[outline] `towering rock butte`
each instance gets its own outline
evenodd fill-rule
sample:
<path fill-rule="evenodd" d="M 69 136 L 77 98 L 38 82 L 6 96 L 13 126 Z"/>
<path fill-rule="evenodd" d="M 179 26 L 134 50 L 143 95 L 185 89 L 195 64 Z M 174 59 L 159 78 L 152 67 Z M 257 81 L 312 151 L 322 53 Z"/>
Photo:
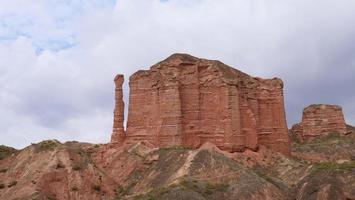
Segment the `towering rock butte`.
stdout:
<path fill-rule="evenodd" d="M 310 105 L 304 109 L 302 118 L 302 122 L 293 126 L 290 133 L 297 137 L 299 141 L 303 142 L 304 141 L 309 141 L 318 137 L 326 136 L 333 133 L 337 133 L 341 135 L 344 135 L 348 133 L 347 126 L 345 122 L 341 106 L 334 105 L 330 105 L 319 104 L 315 105 Z"/>
<path fill-rule="evenodd" d="M 122 98 L 122 91 L 123 75 L 118 75 L 115 80 L 116 86 L 116 100 L 114 126 L 111 143 L 133 143 L 141 141 L 156 147 L 182 146 L 192 148 L 197 148 L 206 142 L 210 142 L 222 149 L 232 152 L 248 149 L 256 150 L 260 144 L 282 153 L 289 154 L 289 140 L 284 108 L 283 83 L 279 78 L 269 79 L 255 78 L 217 61 L 196 58 L 185 54 L 174 54 L 165 60 L 153 66 L 148 70 L 135 72 L 130 78 L 130 97 L 127 130 L 123 129 L 124 114 L 123 116 L 124 105 Z"/>

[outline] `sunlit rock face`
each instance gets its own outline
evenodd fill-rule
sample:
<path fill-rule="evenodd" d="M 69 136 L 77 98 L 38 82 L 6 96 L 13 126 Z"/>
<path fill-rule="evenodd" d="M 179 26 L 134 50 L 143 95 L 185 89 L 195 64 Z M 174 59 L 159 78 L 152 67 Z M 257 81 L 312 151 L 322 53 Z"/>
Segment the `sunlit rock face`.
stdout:
<path fill-rule="evenodd" d="M 196 58 L 185 54 L 174 54 L 165 60 L 153 66 L 149 70 L 139 71 L 132 75 L 129 80 L 130 90 L 130 97 L 127 128 L 124 133 L 123 128 L 123 116 L 124 104 L 122 100 L 122 83 L 123 77 L 116 81 L 116 105 L 112 143 L 133 143 L 141 141 L 152 146 L 159 147 L 182 146 L 192 148 L 196 148 L 207 142 L 211 142 L 223 150 L 233 152 L 248 149 L 256 150 L 261 144 L 274 150 L 285 154 L 289 154 L 289 142 L 284 108 L 283 83 L 279 78 L 269 79 L 255 78 L 217 61 Z"/>
<path fill-rule="evenodd" d="M 334 134 L 344 135 L 348 132 L 341 107 L 336 105 L 330 105 L 319 104 L 315 105 L 311 105 L 305 108 L 303 112 L 302 122 L 293 126 L 290 132 L 298 137 L 301 142 L 305 141 L 309 141 L 323 136 L 327 136 L 330 134 Z"/>

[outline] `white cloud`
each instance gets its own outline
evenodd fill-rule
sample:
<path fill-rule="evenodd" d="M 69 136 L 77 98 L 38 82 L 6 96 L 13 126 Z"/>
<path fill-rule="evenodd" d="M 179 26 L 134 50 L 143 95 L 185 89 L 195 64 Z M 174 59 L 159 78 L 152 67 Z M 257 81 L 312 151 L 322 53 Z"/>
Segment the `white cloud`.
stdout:
<path fill-rule="evenodd" d="M 351 54 L 355 49 L 354 33 L 355 3 L 350 0 L 332 1 L 328 0 L 302 1 L 224 0 L 171 0 L 167 1 L 151 0 L 120 0 L 116 2 L 108 0 L 50 0 L 22 0 L 0 1 L 0 114 L 1 120 L 0 125 L 1 143 L 21 148 L 32 142 L 50 138 L 57 138 L 63 141 L 72 139 L 94 142 L 107 142 L 110 137 L 113 103 L 113 77 L 120 72 L 128 76 L 137 70 L 146 68 L 175 52 L 185 52 L 197 56 L 212 59 L 217 59 L 255 76 L 268 77 L 279 76 L 284 79 L 289 121 L 294 122 L 299 119 L 302 108 L 309 103 L 327 102 L 343 104 L 350 122 L 355 123 L 354 118 L 347 113 L 353 112 L 348 94 L 349 87 L 339 83 L 355 84 L 354 79 L 349 75 L 355 73 L 355 62 Z"/>

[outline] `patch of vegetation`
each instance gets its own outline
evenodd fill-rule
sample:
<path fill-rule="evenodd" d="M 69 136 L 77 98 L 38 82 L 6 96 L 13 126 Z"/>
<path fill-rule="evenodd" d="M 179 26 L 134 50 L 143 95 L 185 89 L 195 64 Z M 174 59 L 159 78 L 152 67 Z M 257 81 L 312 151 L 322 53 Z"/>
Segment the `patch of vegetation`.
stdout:
<path fill-rule="evenodd" d="M 340 135 L 337 133 L 330 133 L 329 135 L 317 138 L 309 142 L 303 144 L 301 145 L 308 146 L 318 146 L 342 144 L 355 144 L 355 140 L 354 140 L 350 138 L 345 138 L 345 137 Z"/>
<path fill-rule="evenodd" d="M 185 187 L 186 188 L 191 189 L 195 191 L 199 191 L 202 187 L 196 180 L 189 181 L 187 180 L 183 180 L 181 183 L 181 185 Z"/>
<path fill-rule="evenodd" d="M 12 181 L 8 184 L 8 188 L 12 187 L 16 185 L 17 185 L 17 181 Z"/>
<path fill-rule="evenodd" d="M 2 169 L 1 168 L 0 173 L 5 173 L 9 170 L 7 169 Z"/>
<path fill-rule="evenodd" d="M 124 199 L 124 195 L 125 197 L 128 193 L 128 190 L 122 186 L 120 184 L 115 190 L 115 200 L 119 200 Z"/>
<path fill-rule="evenodd" d="M 266 181 L 272 184 L 278 188 L 282 190 L 287 190 L 287 185 L 279 178 L 277 173 L 273 170 L 270 168 L 266 168 L 259 165 L 252 167 L 253 172 L 261 178 L 262 178 Z M 282 162 L 280 161 L 279 161 L 277 162 Z"/>
<path fill-rule="evenodd" d="M 5 184 L 1 183 L 0 184 L 0 189 L 4 189 L 5 188 Z"/>
<path fill-rule="evenodd" d="M 47 140 L 36 144 L 33 144 L 35 148 L 35 152 L 37 153 L 42 152 L 46 152 L 55 150 L 57 146 L 58 147 L 61 143 L 59 141 L 55 140 Z"/>
<path fill-rule="evenodd" d="M 333 162 L 329 162 L 319 163 L 313 166 L 313 172 L 324 171 L 331 171 L 344 172 L 351 171 L 355 170 L 355 161 L 349 161 L 351 162 L 347 162 L 340 164 Z"/>
<path fill-rule="evenodd" d="M 90 164 L 94 164 L 91 157 L 91 152 L 86 148 L 84 148 L 88 146 L 87 145 L 76 142 L 68 142 L 64 145 L 69 154 L 69 158 L 72 162 L 72 169 L 75 171 L 83 170 L 87 168 Z"/>
<path fill-rule="evenodd" d="M 120 185 L 115 189 L 115 199 L 117 200 L 126 199 L 125 197 L 128 195 L 132 195 L 132 191 L 135 186 L 142 180 L 143 180 L 143 178 L 142 174 L 136 171 L 134 171 L 129 177 L 130 182 L 129 183 L 129 184 L 124 187 Z"/>
<path fill-rule="evenodd" d="M 209 195 L 214 193 L 215 192 L 226 192 L 229 186 L 228 184 L 221 183 L 211 184 L 213 183 L 208 183 L 205 185 L 204 192 L 204 193 Z"/>
<path fill-rule="evenodd" d="M 185 180 L 181 182 L 181 185 L 188 189 L 190 189 L 204 195 L 210 195 L 216 192 L 225 192 L 228 190 L 229 184 L 223 183 L 202 183 L 195 180 L 189 181 Z"/>
<path fill-rule="evenodd" d="M 217 168 L 223 168 L 231 172 L 236 172 L 240 170 L 241 169 L 241 165 L 221 154 L 215 152 L 211 152 L 207 150 L 200 150 L 195 156 L 190 167 L 190 175 L 199 175 L 205 173 L 200 169 L 203 168 L 207 171 L 211 171 L 216 169 Z"/>
<path fill-rule="evenodd" d="M 154 179 L 152 180 L 151 185 L 157 188 L 164 186 L 172 175 L 183 166 L 186 160 L 188 155 L 188 151 L 183 148 L 179 148 L 173 147 L 171 148 L 165 148 L 155 151 L 154 154 L 159 156 L 159 159 L 149 166 L 146 166 L 149 168 L 145 171 L 139 171 L 138 170 L 136 174 L 131 174 L 130 176 L 130 180 L 135 180 L 133 181 L 137 183 L 142 179 L 149 173 L 154 171 L 158 172 Z M 180 149 L 176 151 L 170 149 Z"/>
<path fill-rule="evenodd" d="M 145 195 L 140 195 L 134 198 L 134 200 L 159 200 L 156 198 L 151 194 L 147 194 Z"/>
<path fill-rule="evenodd" d="M 155 189 L 155 190 L 150 192 L 146 194 L 139 195 L 134 198 L 134 200 L 156 200 L 160 199 L 161 196 L 168 193 L 177 188 L 179 188 L 175 185 L 173 185 L 173 186 L 161 188 Z M 121 200 L 120 198 L 119 200 Z"/>
<path fill-rule="evenodd" d="M 320 153 L 329 156 L 335 154 L 347 154 L 346 152 L 354 150 L 355 144 L 355 138 L 351 137 L 341 136 L 340 135 L 336 133 L 332 133 L 327 136 L 324 136 L 305 143 L 297 144 L 292 147 L 292 151 L 297 152 L 306 153 L 311 152 L 316 153 Z"/>
<path fill-rule="evenodd" d="M 163 147 L 158 150 L 161 152 L 171 151 L 180 152 L 184 152 L 190 149 L 185 147 L 179 146 L 174 146 L 172 147 Z"/>
<path fill-rule="evenodd" d="M 18 152 L 19 151 L 13 148 L 2 145 L 0 145 L 0 160 L 2 160 L 7 157 Z"/>
<path fill-rule="evenodd" d="M 211 183 L 201 182 L 194 180 L 184 180 L 179 184 L 174 184 L 168 187 L 158 188 L 146 194 L 140 195 L 135 198 L 135 200 L 150 200 L 167 199 L 176 198 L 178 197 L 182 199 L 189 199 L 193 197 L 197 197 L 198 199 L 203 198 L 209 199 L 212 198 L 214 199 L 217 196 L 211 196 L 217 194 L 221 195 L 221 193 L 227 192 L 230 184 L 220 183 Z"/>
<path fill-rule="evenodd" d="M 348 170 L 348 167 L 344 166 L 338 166 L 334 163 L 322 163 L 315 165 L 312 169 L 313 171 L 298 184 L 298 192 L 302 187 L 303 199 L 316 199 L 319 193 L 323 189 L 327 187 L 328 199 L 343 199 L 343 197 L 345 184 L 349 184 L 349 182 L 344 180 L 351 176 L 352 173 L 342 173 Z M 345 171 L 341 171 L 344 169 L 346 169 Z M 339 172 L 338 169 L 341 169 Z"/>

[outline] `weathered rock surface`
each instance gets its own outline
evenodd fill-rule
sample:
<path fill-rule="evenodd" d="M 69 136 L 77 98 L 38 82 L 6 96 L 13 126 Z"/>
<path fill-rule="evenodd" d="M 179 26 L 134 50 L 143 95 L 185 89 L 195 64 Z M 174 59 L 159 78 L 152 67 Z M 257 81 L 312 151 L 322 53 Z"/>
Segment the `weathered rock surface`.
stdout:
<path fill-rule="evenodd" d="M 345 164 L 339 164 L 325 163 L 317 164 L 313 166 L 311 174 L 303 179 L 297 186 L 294 199 L 301 200 L 324 200 L 350 200 L 355 199 L 355 178 L 355 162 Z"/>
<path fill-rule="evenodd" d="M 122 75 L 117 75 L 114 80 L 115 84 L 115 104 L 114 115 L 113 132 L 111 137 L 111 141 L 114 142 L 123 142 L 125 136 L 124 123 L 124 109 L 125 105 L 123 99 L 123 92 L 122 87 L 124 80 L 124 76 Z"/>
<path fill-rule="evenodd" d="M 150 148 L 141 143 L 116 147 L 110 144 L 106 145 L 95 145 L 73 142 L 62 144 L 56 141 L 44 141 L 11 154 L 0 161 L 0 200 L 50 199 L 63 200 L 77 200 L 84 199 L 93 200 L 112 199 L 139 200 L 160 199 L 205 200 L 224 199 L 228 200 L 237 199 L 251 200 L 256 199 L 285 200 L 290 199 L 322 199 L 326 200 L 341 199 L 355 199 L 355 194 L 353 190 L 355 184 L 355 160 L 337 162 L 312 163 L 302 160 L 297 160 L 263 147 L 257 152 L 249 150 L 232 153 L 218 149 L 214 144 L 207 143 L 200 148 L 192 150 L 180 147 L 164 148 Z"/>
<path fill-rule="evenodd" d="M 310 105 L 304 109 L 302 118 L 302 122 L 293 126 L 290 132 L 293 136 L 290 136 L 301 142 L 313 140 L 317 138 L 327 136 L 333 134 L 345 135 L 349 133 L 343 114 L 341 106 L 331 105 L 317 104 L 319 105 Z"/>
<path fill-rule="evenodd" d="M 327 136 L 324 136 L 307 142 L 297 143 L 292 144 L 292 151 L 291 153 L 293 157 L 300 159 L 318 163 L 319 162 L 337 162 L 341 163 L 345 161 L 355 160 L 355 137 L 352 135 L 341 136 L 339 135 L 331 135 Z"/>
<path fill-rule="evenodd" d="M 134 143 L 142 141 L 155 147 L 164 147 L 179 146 L 197 148 L 206 142 L 210 142 L 222 149 L 232 152 L 248 149 L 255 150 L 261 145 L 285 154 L 289 154 L 289 141 L 284 108 L 283 85 L 281 79 L 266 79 L 254 78 L 246 74 L 217 61 L 196 58 L 185 54 L 174 54 L 165 60 L 153 66 L 149 70 L 137 72 L 130 77 L 130 97 L 127 129 L 123 137 L 118 137 L 122 134 L 123 120 L 121 95 L 123 91 L 119 88 L 122 82 L 116 83 L 116 95 L 115 122 L 112 143 Z"/>
<path fill-rule="evenodd" d="M 111 177 L 109 177 L 103 172 L 96 167 L 91 155 L 99 150 L 99 145 L 86 144 L 75 142 L 70 142 L 62 144 L 54 140 L 52 141 L 46 141 L 32 145 L 0 161 L 0 199 L 3 200 L 54 199 L 59 200 L 82 199 L 95 200 L 104 199 L 108 196 L 114 196 L 114 190 L 112 189 L 116 184 Z"/>

